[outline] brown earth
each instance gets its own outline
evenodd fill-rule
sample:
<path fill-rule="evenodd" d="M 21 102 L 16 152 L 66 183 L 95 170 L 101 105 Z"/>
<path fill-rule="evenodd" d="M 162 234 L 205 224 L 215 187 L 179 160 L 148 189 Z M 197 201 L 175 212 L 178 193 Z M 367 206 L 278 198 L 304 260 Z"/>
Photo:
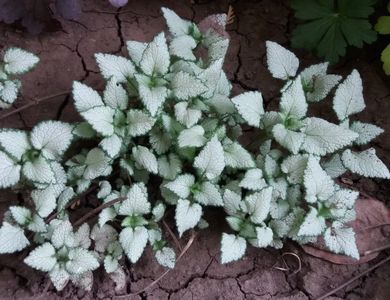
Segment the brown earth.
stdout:
<path fill-rule="evenodd" d="M 129 299 L 314 299 L 361 272 L 385 256 L 384 252 L 373 262 L 361 265 L 335 265 L 305 254 L 297 246 L 290 244 L 280 251 L 268 249 L 262 250 L 250 248 L 245 258 L 238 262 L 226 265 L 219 264 L 219 244 L 223 221 L 222 216 L 217 213 L 211 219 L 211 229 L 199 233 L 194 243 L 175 269 L 151 289 L 139 296 L 122 298 Z M 17 100 L 16 107 L 26 104 L 33 99 L 69 90 L 73 80 L 80 80 L 98 89 L 103 89 L 103 81 L 98 72 L 93 56 L 94 52 L 125 53 L 124 41 L 133 39 L 147 42 L 157 33 L 165 29 L 165 24 L 159 11 L 160 6 L 172 8 L 183 17 L 198 21 L 209 14 L 227 12 L 229 1 L 196 1 L 193 5 L 190 0 L 144 1 L 130 0 L 127 6 L 117 12 L 103 0 L 84 0 L 82 4 L 84 13 L 79 21 L 64 21 L 62 31 L 34 37 L 29 36 L 8 26 L 0 25 L 0 47 L 18 46 L 37 53 L 42 60 L 35 70 L 23 78 L 24 99 Z M 225 65 L 229 78 L 233 81 L 236 93 L 242 90 L 261 89 L 269 107 L 275 107 L 281 83 L 270 76 L 265 65 L 265 40 L 272 40 L 287 46 L 294 20 L 286 1 L 230 1 L 236 13 L 236 22 L 228 27 L 231 43 Z M 29 269 L 14 256 L 0 256 L 0 299 L 115 299 L 119 296 L 140 290 L 159 276 L 165 270 L 159 266 L 148 251 L 136 265 L 126 265 L 127 285 L 123 290 L 115 291 L 115 284 L 102 273 L 96 272 L 95 283 L 91 292 L 86 292 L 69 285 L 61 293 L 56 293 L 53 287 L 47 285 L 48 279 L 41 273 Z M 389 79 L 383 75 L 380 64 L 378 45 L 348 52 L 348 57 L 332 68 L 334 72 L 346 75 L 354 68 L 358 69 L 364 81 L 364 92 L 367 108 L 358 118 L 381 126 L 387 131 L 373 143 L 381 158 L 390 166 L 390 92 Z M 30 128 L 40 120 L 57 119 L 67 121 L 79 120 L 70 96 L 60 96 L 0 122 L 0 127 Z M 390 264 L 388 263 L 327 299 L 390 299 Z M 352 178 L 354 184 L 363 191 L 388 203 L 389 185 L 386 181 Z M 302 261 L 302 270 L 295 275 L 272 268 L 275 264 L 282 266 L 281 253 L 291 251 L 298 254 Z M 0 191 L 0 209 L 1 215 L 9 205 L 21 202 L 21 197 L 6 191 Z M 320 61 L 311 54 L 296 50 L 303 66 Z M 313 110 L 329 118 L 330 109 L 321 105 Z M 290 255 L 287 259 L 293 268 L 297 265 Z"/>

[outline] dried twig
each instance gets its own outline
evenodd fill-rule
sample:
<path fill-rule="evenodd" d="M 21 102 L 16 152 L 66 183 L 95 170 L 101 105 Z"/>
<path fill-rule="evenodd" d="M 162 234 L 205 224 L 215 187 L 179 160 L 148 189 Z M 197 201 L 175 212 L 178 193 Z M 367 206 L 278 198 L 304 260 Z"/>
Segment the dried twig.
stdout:
<path fill-rule="evenodd" d="M 45 293 L 47 293 L 50 288 L 52 284 L 52 281 L 49 279 L 43 291 Z"/>
<path fill-rule="evenodd" d="M 165 271 L 158 277 L 158 278 L 141 290 L 137 292 L 125 295 L 117 296 L 116 297 L 116 298 L 121 299 L 129 299 L 129 297 L 136 296 L 140 294 L 141 294 L 155 285 L 165 277 L 169 272 L 173 270 L 174 269 L 169 269 Z M 178 263 L 184 255 L 189 249 L 193 243 L 196 237 L 196 232 L 193 231 L 190 238 L 185 246 L 177 258 L 176 263 Z"/>
<path fill-rule="evenodd" d="M 183 250 L 181 245 L 179 241 L 168 225 L 164 220 L 162 222 L 164 226 L 172 238 L 178 249 L 181 251 Z"/>
<path fill-rule="evenodd" d="M 94 216 L 102 210 L 115 204 L 116 203 L 124 200 L 128 198 L 126 197 L 121 197 L 114 199 L 105 203 L 104 203 L 90 211 L 74 223 L 74 227 L 80 226 L 82 224 L 89 219 L 89 218 Z"/>
<path fill-rule="evenodd" d="M 3 114 L 0 116 L 0 120 L 2 120 L 13 115 L 38 104 L 47 100 L 55 98 L 60 96 L 67 95 L 71 92 L 68 91 L 64 91 L 66 92 L 62 92 L 55 94 L 49 95 L 38 99 L 34 99 L 29 103 L 20 107 Z"/>
<path fill-rule="evenodd" d="M 342 289 L 346 287 L 356 280 L 362 277 L 385 263 L 390 260 L 390 256 L 387 257 L 379 262 L 368 269 L 357 275 L 353 277 L 344 283 L 337 287 L 333 289 L 329 292 L 322 296 L 316 299 L 319 300 L 323 300 L 328 297 L 332 295 Z"/>
<path fill-rule="evenodd" d="M 81 194 L 77 197 L 76 197 L 71 201 L 67 204 L 65 208 L 69 208 L 70 207 L 78 201 L 84 196 L 88 194 L 98 188 L 97 187 L 96 185 L 89 188 L 89 189 Z M 49 216 L 45 221 L 45 223 L 49 223 L 58 216 L 59 212 L 60 211 L 56 211 L 56 212 Z"/>
<path fill-rule="evenodd" d="M 275 269 L 285 272 L 287 272 L 291 270 L 284 258 L 286 256 L 292 256 L 296 259 L 298 263 L 298 267 L 290 274 L 288 275 L 290 276 L 294 275 L 300 272 L 302 268 L 302 265 L 300 257 L 295 253 L 291 252 L 286 252 L 281 255 L 282 261 L 285 267 L 276 267 L 276 263 L 273 267 Z"/>
<path fill-rule="evenodd" d="M 387 245 L 383 245 L 383 246 L 372 249 L 365 251 L 364 255 L 368 255 L 373 253 L 382 251 L 390 248 L 390 244 L 385 244 Z"/>

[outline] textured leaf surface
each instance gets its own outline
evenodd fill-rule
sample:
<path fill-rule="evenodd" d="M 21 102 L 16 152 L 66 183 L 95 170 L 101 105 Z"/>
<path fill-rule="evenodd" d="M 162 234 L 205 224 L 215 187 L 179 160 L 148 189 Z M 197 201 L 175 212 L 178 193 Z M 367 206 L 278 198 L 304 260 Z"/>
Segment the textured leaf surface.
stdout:
<path fill-rule="evenodd" d="M 117 82 L 114 78 L 111 78 L 108 82 L 104 91 L 104 95 L 103 98 L 105 103 L 109 106 L 114 109 L 124 110 L 127 108 L 128 104 L 128 96 L 126 90 L 119 84 Z"/>
<path fill-rule="evenodd" d="M 176 208 L 175 218 L 178 231 L 180 236 L 182 236 L 184 232 L 196 226 L 200 220 L 203 212 L 202 208 L 199 204 L 195 203 L 191 203 L 189 200 L 179 199 Z"/>
<path fill-rule="evenodd" d="M 194 108 L 188 107 L 188 103 L 186 102 L 180 102 L 176 104 L 174 108 L 175 112 L 175 116 L 177 120 L 178 121 L 182 124 L 189 128 L 193 126 L 198 122 L 202 115 L 202 112 L 199 110 Z"/>
<path fill-rule="evenodd" d="M 173 249 L 168 247 L 164 247 L 163 249 L 157 251 L 155 255 L 156 258 L 159 264 L 165 267 L 172 269 L 174 268 L 176 260 L 176 255 Z"/>
<path fill-rule="evenodd" d="M 10 206 L 9 209 L 11 213 L 13 219 L 20 225 L 24 225 L 28 222 L 31 217 L 31 211 L 28 209 L 24 207 L 20 206 Z"/>
<path fill-rule="evenodd" d="M 162 156 L 158 158 L 158 165 L 159 173 L 162 177 L 166 179 L 171 180 L 175 179 L 177 175 L 181 172 L 182 168 L 182 163 L 180 159 L 176 154 L 172 153 L 171 153 L 167 156 Z"/>
<path fill-rule="evenodd" d="M 225 189 L 223 196 L 224 206 L 225 211 L 230 215 L 234 215 L 240 210 L 241 196 L 238 194 L 228 189 Z"/>
<path fill-rule="evenodd" d="M 354 152 L 348 149 L 343 152 L 342 157 L 342 161 L 345 167 L 351 171 L 360 175 L 367 177 L 381 178 L 390 179 L 390 173 L 388 169 L 384 163 L 377 157 L 376 152 L 374 148 L 369 149 L 361 152 Z"/>
<path fill-rule="evenodd" d="M 24 231 L 20 227 L 12 225 L 4 221 L 2 226 L 0 229 L 0 253 L 13 253 L 21 250 L 30 244 L 28 240 L 24 234 Z"/>
<path fill-rule="evenodd" d="M 57 121 L 46 121 L 40 123 L 33 128 L 30 139 L 32 144 L 35 149 L 41 150 L 44 156 L 48 159 L 57 159 L 61 157 L 67 149 L 71 142 L 73 137 L 72 132 L 73 127 L 69 124 Z"/>
<path fill-rule="evenodd" d="M 137 262 L 141 256 L 147 243 L 148 239 L 148 233 L 146 228 L 142 226 L 139 226 L 134 229 L 128 227 L 123 229 L 119 235 L 119 239 L 123 249 L 129 259 L 133 263 Z"/>
<path fill-rule="evenodd" d="M 75 103 L 76 109 L 81 113 L 86 111 L 92 108 L 100 106 L 104 106 L 104 104 L 99 94 L 94 90 L 90 87 L 82 83 L 75 81 L 73 84 L 72 92 Z"/>
<path fill-rule="evenodd" d="M 167 74 L 170 62 L 170 58 L 165 36 L 163 32 L 155 37 L 151 43 L 149 43 L 144 52 L 142 58 L 140 62 L 140 66 L 142 70 L 145 74 L 150 76 L 155 75 L 162 75 Z"/>
<path fill-rule="evenodd" d="M 168 91 L 166 87 L 162 86 L 150 87 L 146 85 L 146 84 L 142 82 L 143 79 L 138 76 L 136 76 L 137 80 L 139 84 L 139 92 L 141 99 L 145 106 L 152 116 L 156 115 L 158 111 L 165 101 L 168 94 Z"/>
<path fill-rule="evenodd" d="M 165 184 L 166 189 L 167 188 L 183 199 L 186 199 L 190 194 L 191 189 L 192 185 L 194 185 L 195 181 L 195 177 L 193 175 L 189 174 L 182 174 L 184 175 L 179 175 L 175 180 Z"/>
<path fill-rule="evenodd" d="M 272 128 L 272 133 L 275 139 L 280 145 L 284 147 L 290 151 L 294 154 L 297 154 L 301 147 L 305 138 L 305 136 L 302 132 L 298 132 L 287 129 L 283 124 L 277 124 Z"/>
<path fill-rule="evenodd" d="M 31 148 L 30 141 L 29 143 L 27 132 L 20 130 L 12 130 L 2 129 L 0 132 L 0 146 L 10 155 L 18 160 L 20 160 L 22 156 L 25 152 Z"/>
<path fill-rule="evenodd" d="M 14 162 L 8 155 L 3 152 L 0 151 L 0 187 L 2 188 L 6 188 L 10 187 L 18 182 L 20 178 L 20 173 L 21 167 Z"/>
<path fill-rule="evenodd" d="M 303 222 L 300 227 L 298 233 L 299 236 L 316 236 L 322 233 L 326 227 L 325 220 L 324 218 L 318 215 L 318 211 L 313 207 L 310 207 L 310 210 L 305 217 Z"/>
<path fill-rule="evenodd" d="M 174 94 L 178 99 L 183 100 L 198 96 L 206 91 L 206 87 L 200 80 L 188 73 L 181 71 L 173 76 L 171 83 L 171 87 Z"/>
<path fill-rule="evenodd" d="M 54 175 L 53 170 L 49 162 L 41 156 L 37 157 L 33 162 L 27 161 L 23 166 L 22 171 L 24 176 L 28 179 L 34 182 L 40 183 L 44 183 L 43 184 L 52 182 L 55 178 Z"/>
<path fill-rule="evenodd" d="M 191 128 L 187 129 L 185 129 L 179 134 L 178 139 L 179 147 L 201 147 L 206 142 L 206 138 L 204 136 L 205 131 L 204 130 L 202 126 L 196 125 Z"/>
<path fill-rule="evenodd" d="M 53 212 L 56 207 L 57 202 L 56 200 L 56 196 L 52 191 L 51 189 L 46 189 L 42 190 L 35 190 L 31 192 L 31 196 L 35 206 L 36 212 L 43 218 L 47 217 L 49 214 Z"/>
<path fill-rule="evenodd" d="M 209 182 L 205 182 L 201 184 L 200 191 L 199 191 L 194 194 L 194 199 L 199 203 L 203 205 L 214 206 L 223 206 L 223 200 L 219 190 L 219 187 Z"/>
<path fill-rule="evenodd" d="M 239 259 L 244 256 L 246 249 L 246 241 L 244 238 L 231 234 L 222 233 L 221 250 L 221 263 L 225 264 Z"/>
<path fill-rule="evenodd" d="M 307 119 L 308 123 L 304 131 L 306 136 L 302 145 L 301 149 L 309 153 L 317 155 L 323 155 L 333 152 L 351 144 L 359 135 L 352 131 L 318 118 L 313 117 Z"/>
<path fill-rule="evenodd" d="M 292 184 L 302 184 L 305 170 L 307 166 L 308 156 L 306 155 L 291 155 L 284 160 L 281 165 L 281 169 L 287 176 L 287 180 Z"/>
<path fill-rule="evenodd" d="M 137 146 L 132 149 L 132 154 L 134 158 L 134 159 L 140 166 L 144 168 L 148 171 L 152 173 L 157 174 L 158 172 L 158 165 L 157 160 L 154 154 L 147 148 L 143 146 Z"/>
<path fill-rule="evenodd" d="M 130 58 L 137 66 L 139 65 L 142 58 L 143 53 L 148 45 L 149 44 L 137 41 L 127 41 L 126 44 L 127 48 Z"/>
<path fill-rule="evenodd" d="M 61 291 L 66 286 L 69 281 L 70 277 L 70 275 L 64 268 L 59 266 L 60 265 L 56 265 L 53 270 L 50 271 L 49 276 L 55 287 L 58 291 Z"/>
<path fill-rule="evenodd" d="M 351 115 L 362 111 L 365 107 L 363 95 L 363 90 L 362 81 L 360 75 L 357 70 L 353 70 L 351 74 L 339 85 L 335 93 L 335 96 L 333 102 L 333 107 L 336 114 L 340 121 L 342 121 L 347 118 Z"/>
<path fill-rule="evenodd" d="M 262 94 L 258 92 L 247 92 L 232 98 L 232 101 L 240 114 L 248 124 L 255 127 L 259 127 L 261 118 L 264 113 Z"/>
<path fill-rule="evenodd" d="M 240 181 L 239 186 L 245 188 L 249 190 L 260 190 L 266 187 L 268 185 L 267 184 L 263 177 L 263 173 L 261 169 L 260 169 L 254 168 L 256 169 L 251 169 L 246 171 L 244 178 Z"/>
<path fill-rule="evenodd" d="M 290 116 L 294 116 L 300 119 L 306 116 L 308 106 L 303 89 L 301 77 L 297 76 L 282 94 L 280 102 L 280 109 L 285 115 Z"/>
<path fill-rule="evenodd" d="M 82 274 L 86 272 L 95 270 L 99 267 L 99 263 L 95 256 L 94 257 L 93 252 L 87 250 L 82 248 L 76 248 L 70 250 L 68 255 L 69 259 L 70 260 L 66 262 L 66 268 L 69 273 L 74 274 Z"/>
<path fill-rule="evenodd" d="M 109 156 L 113 158 L 118 155 L 122 146 L 122 139 L 115 134 L 112 135 L 101 140 L 101 141 L 99 144 L 100 146 L 108 155 Z"/>
<path fill-rule="evenodd" d="M 171 54 L 176 56 L 185 60 L 195 60 L 196 58 L 194 54 L 193 53 L 193 49 L 195 49 L 197 45 L 197 43 L 193 37 L 187 35 L 183 35 L 175 38 L 170 42 L 169 49 Z"/>
<path fill-rule="evenodd" d="M 3 59 L 5 64 L 4 69 L 7 73 L 12 74 L 22 74 L 28 71 L 34 67 L 38 63 L 39 59 L 38 57 L 31 53 L 26 51 L 19 48 L 11 48 L 6 51 Z"/>
<path fill-rule="evenodd" d="M 194 163 L 194 167 L 198 168 L 202 173 L 204 173 L 207 178 L 211 180 L 219 176 L 223 170 L 225 166 L 224 156 L 224 152 L 221 144 L 216 137 L 215 137 L 210 140 L 195 159 Z"/>
<path fill-rule="evenodd" d="M 272 243 L 273 239 L 273 232 L 271 228 L 267 227 L 256 227 L 257 246 L 261 248 L 269 246 Z"/>
<path fill-rule="evenodd" d="M 273 190 L 271 186 L 260 191 L 250 195 L 245 198 L 245 201 L 251 221 L 257 224 L 262 223 L 267 217 L 270 211 L 270 208 L 272 196 L 272 192 Z"/>
<path fill-rule="evenodd" d="M 357 144 L 358 145 L 363 145 L 371 141 L 379 135 L 383 133 L 384 131 L 383 129 L 379 127 L 372 124 L 359 122 L 360 121 L 356 121 L 351 124 L 350 129 L 355 132 L 359 134 L 358 138 L 353 142 Z"/>
<path fill-rule="evenodd" d="M 184 20 L 178 16 L 175 12 L 170 9 L 164 7 L 161 9 L 165 19 L 170 32 L 173 36 L 180 36 L 187 35 L 190 27 L 191 26 L 191 22 Z"/>
<path fill-rule="evenodd" d="M 355 234 L 352 228 L 328 228 L 325 232 L 324 237 L 325 243 L 328 248 L 332 251 L 336 253 L 340 253 L 345 254 L 359 260 L 359 254 L 358 250 L 356 246 L 355 238 Z"/>
<path fill-rule="evenodd" d="M 142 215 L 150 213 L 151 206 L 148 200 L 148 196 L 146 192 L 145 186 L 142 184 L 134 184 L 132 186 L 127 194 L 127 199 L 122 202 L 119 208 L 119 214 L 132 216 L 133 215 Z"/>
<path fill-rule="evenodd" d="M 0 83 L 0 101 L 4 101 L 0 104 L 0 108 L 9 108 L 10 106 L 17 98 L 20 86 L 21 85 L 16 82 L 18 82 L 17 80 L 11 81 L 12 80 L 8 80 L 3 83 Z"/>
<path fill-rule="evenodd" d="M 304 172 L 304 185 L 306 192 L 305 200 L 310 203 L 314 203 L 318 201 L 324 201 L 328 199 L 333 194 L 334 190 L 334 184 L 333 180 L 322 168 L 319 163 L 317 159 L 313 157 L 309 157 L 308 159 L 306 168 Z"/>
<path fill-rule="evenodd" d="M 104 136 L 111 136 L 114 132 L 114 115 L 115 111 L 111 108 L 107 106 L 97 107 L 93 108 L 81 113 L 83 117 L 96 131 Z"/>
<path fill-rule="evenodd" d="M 29 254 L 24 260 L 24 262 L 32 268 L 46 272 L 51 271 L 54 267 L 57 262 L 57 260 L 55 256 L 55 248 L 49 243 L 45 243 L 40 246 L 36 248 L 32 251 Z"/>
<path fill-rule="evenodd" d="M 145 134 L 150 131 L 153 126 L 155 122 L 156 121 L 152 118 L 146 113 L 140 110 L 133 109 L 128 111 L 127 118 L 128 122 L 129 126 L 128 125 L 129 134 L 132 136 L 139 136 Z"/>
<path fill-rule="evenodd" d="M 237 142 L 233 142 L 229 141 L 229 142 L 224 144 L 223 149 L 224 147 L 224 155 L 226 166 L 233 167 L 231 168 L 244 169 L 256 167 L 253 159 L 250 153 L 243 147 Z"/>
<path fill-rule="evenodd" d="M 340 154 L 336 153 L 328 160 L 323 163 L 322 165 L 324 169 L 328 174 L 330 176 L 333 178 L 336 178 L 340 176 L 346 172 L 347 171 L 342 162 Z"/>
<path fill-rule="evenodd" d="M 134 66 L 131 61 L 121 56 L 116 56 L 116 55 L 97 53 L 95 56 L 97 63 L 102 74 L 105 79 L 109 79 L 113 78 L 117 82 L 122 83 L 120 82 L 125 82 L 130 78 L 134 77 L 135 70 Z"/>
<path fill-rule="evenodd" d="M 299 65 L 299 61 L 297 57 L 293 53 L 276 43 L 275 42 L 267 41 L 266 44 L 267 56 L 267 60 L 268 68 L 271 73 L 273 77 L 280 79 L 286 80 L 290 78 L 295 76 Z"/>
<path fill-rule="evenodd" d="M 100 176 L 109 175 L 107 174 L 111 173 L 110 159 L 102 150 L 98 148 L 93 149 L 88 152 L 85 163 L 87 167 L 86 168 L 84 172 L 84 175 L 85 179 L 89 179 L 91 180 L 96 178 Z"/>

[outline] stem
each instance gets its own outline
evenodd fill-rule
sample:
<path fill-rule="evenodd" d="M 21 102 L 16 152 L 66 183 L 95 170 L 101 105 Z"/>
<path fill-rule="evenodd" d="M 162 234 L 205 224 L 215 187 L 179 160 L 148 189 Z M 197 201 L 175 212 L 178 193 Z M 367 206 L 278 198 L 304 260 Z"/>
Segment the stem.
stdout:
<path fill-rule="evenodd" d="M 368 255 L 372 253 L 379 252 L 387 249 L 390 248 L 390 242 L 389 244 L 379 247 L 365 251 L 364 255 Z"/>
<path fill-rule="evenodd" d="M 354 281 L 358 279 L 372 271 L 385 263 L 390 260 L 390 256 L 387 257 L 379 262 L 368 269 L 357 275 L 353 277 L 352 278 L 336 288 L 332 290 L 326 294 L 316 299 L 319 300 L 323 300 L 330 296 L 349 285 L 350 284 Z"/>
<path fill-rule="evenodd" d="M 128 198 L 126 197 L 121 197 L 117 198 L 102 204 L 89 212 L 82 217 L 74 223 L 74 227 L 80 226 L 82 224 L 86 221 L 91 217 L 92 217 L 98 213 L 102 210 L 106 208 L 111 206 L 116 203 L 124 200 Z"/>
<path fill-rule="evenodd" d="M 71 206 L 81 199 L 84 196 L 95 190 L 98 187 L 96 186 L 92 186 L 86 191 L 82 193 L 78 196 L 76 197 L 65 206 L 65 209 L 69 208 Z M 54 219 L 57 217 L 60 212 L 61 211 L 58 211 L 48 217 L 45 221 L 45 223 L 49 223 Z"/>
<path fill-rule="evenodd" d="M 13 115 L 22 111 L 38 104 L 47 100 L 61 96 L 66 95 L 67 95 L 71 92 L 69 91 L 65 91 L 59 93 L 47 96 L 37 99 L 33 100 L 29 103 L 13 110 L 1 115 L 0 118 L 0 120 L 2 120 Z"/>
<path fill-rule="evenodd" d="M 162 222 L 164 226 L 172 238 L 177 247 L 180 251 L 182 251 L 182 247 L 180 243 L 173 232 L 172 231 L 166 222 L 163 220 Z"/>

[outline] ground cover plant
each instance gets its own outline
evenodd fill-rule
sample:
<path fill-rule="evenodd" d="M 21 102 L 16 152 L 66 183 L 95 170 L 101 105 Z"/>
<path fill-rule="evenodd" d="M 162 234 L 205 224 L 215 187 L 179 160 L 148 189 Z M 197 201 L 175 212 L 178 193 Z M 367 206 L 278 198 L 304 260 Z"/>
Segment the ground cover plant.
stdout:
<path fill-rule="evenodd" d="M 357 257 L 353 231 L 344 224 L 353 217 L 353 206 L 358 194 L 338 186 L 333 179 L 348 169 L 362 175 L 388 178 L 390 174 L 371 149 L 358 153 L 345 148 L 352 144 L 364 144 L 380 133 L 381 129 L 372 125 L 349 121 L 349 116 L 364 109 L 360 76 L 355 70 L 337 87 L 333 103 L 340 125 L 307 116 L 307 102 L 321 101 L 342 78 L 326 73 L 327 64 L 315 65 L 296 76 L 299 63 L 293 54 L 275 43 L 267 42 L 268 66 L 274 77 L 286 80 L 280 102 L 280 112 L 264 112 L 261 93 L 250 92 L 230 98 L 231 87 L 221 69 L 228 42 L 223 29 L 225 16 L 214 16 L 197 25 L 181 19 L 171 11 L 164 9 L 164 13 L 171 35 L 168 45 L 164 33 L 157 35 L 151 43 L 127 42 L 130 59 L 106 54 L 97 54 L 96 58 L 107 85 L 102 97 L 89 87 L 76 81 L 72 87 L 76 107 L 86 122 L 73 125 L 60 122 L 48 121 L 39 124 L 30 132 L 3 129 L 0 134 L 2 187 L 26 187 L 32 189 L 30 206 L 11 206 L 0 230 L 1 252 L 5 253 L 19 251 L 31 243 L 36 246 L 24 261 L 32 267 L 47 272 L 58 290 L 70 280 L 87 288 L 91 287 L 93 270 L 102 263 L 108 273 L 121 272 L 120 258 L 125 256 L 132 262 L 138 261 L 147 242 L 151 244 L 158 262 L 172 268 L 176 255 L 164 240 L 159 224 L 164 214 L 166 204 L 174 207 L 177 228 L 180 235 L 197 225 L 204 228 L 207 224 L 202 215 L 207 206 L 223 206 L 228 215 L 227 222 L 237 234 L 227 233 L 222 234 L 222 263 L 240 258 L 245 252 L 246 240 L 257 247 L 280 247 L 287 236 L 304 244 L 323 234 L 330 250 Z M 97 197 L 108 206 L 100 212 L 98 221 L 90 232 L 88 224 L 70 223 L 67 203 L 96 184 L 98 188 Z M 245 123 L 260 128 L 265 137 L 256 159 L 236 141 L 240 133 L 240 124 Z M 69 144 L 78 143 L 88 139 L 94 146 L 75 153 Z M 161 188 L 157 195 L 152 186 L 160 180 Z"/>

